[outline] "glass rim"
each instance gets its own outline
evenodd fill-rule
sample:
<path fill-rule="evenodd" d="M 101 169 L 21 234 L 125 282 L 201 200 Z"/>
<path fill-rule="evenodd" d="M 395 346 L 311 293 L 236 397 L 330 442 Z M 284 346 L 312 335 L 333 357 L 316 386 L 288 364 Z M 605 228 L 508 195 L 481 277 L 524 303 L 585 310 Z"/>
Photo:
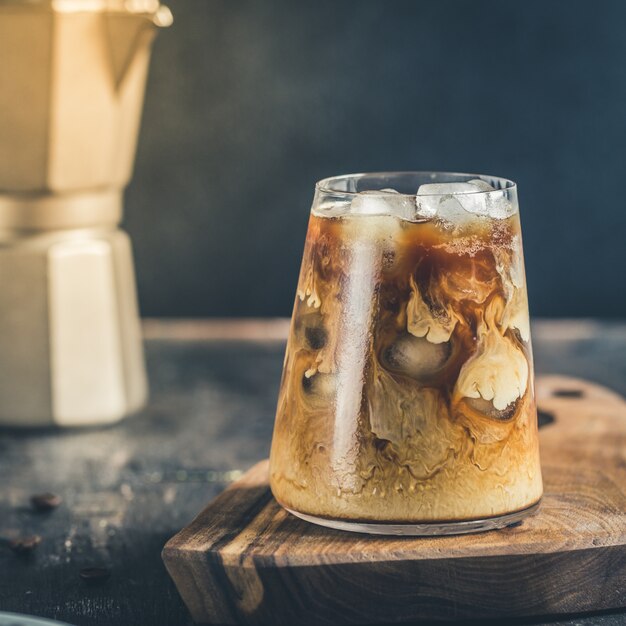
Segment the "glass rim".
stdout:
<path fill-rule="evenodd" d="M 357 181 L 369 176 L 374 177 L 385 177 L 419 175 L 426 177 L 432 177 L 434 183 L 437 176 L 459 177 L 482 180 L 488 183 L 487 179 L 498 182 L 499 187 L 491 190 L 482 190 L 453 192 L 420 194 L 420 197 L 442 197 L 452 195 L 458 196 L 499 193 L 513 191 L 518 187 L 514 181 L 503 177 L 463 172 L 456 172 L 440 170 L 407 170 L 405 171 L 386 171 L 364 172 L 338 175 L 324 178 L 316 182 L 315 189 L 322 193 L 349 198 L 353 198 L 364 191 L 348 191 L 334 187 L 339 181 Z M 399 196 L 414 198 L 417 194 L 417 188 L 413 194 L 409 194 L 397 192 Z M 367 190 L 370 194 L 381 190 Z M 465 181 L 445 181 L 451 183 Z"/>

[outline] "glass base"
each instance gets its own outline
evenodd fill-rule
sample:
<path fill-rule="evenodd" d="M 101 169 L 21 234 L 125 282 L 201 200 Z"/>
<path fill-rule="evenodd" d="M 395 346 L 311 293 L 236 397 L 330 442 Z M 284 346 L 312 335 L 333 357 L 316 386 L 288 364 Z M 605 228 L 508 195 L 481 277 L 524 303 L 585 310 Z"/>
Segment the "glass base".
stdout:
<path fill-rule="evenodd" d="M 433 536 L 467 534 L 499 529 L 516 524 L 539 509 L 541 500 L 525 509 L 499 516 L 475 520 L 452 522 L 412 523 L 374 523 L 328 519 L 305 514 L 289 509 L 285 509 L 295 516 L 308 522 L 325 527 L 352 532 L 379 535 L 412 536 Z"/>

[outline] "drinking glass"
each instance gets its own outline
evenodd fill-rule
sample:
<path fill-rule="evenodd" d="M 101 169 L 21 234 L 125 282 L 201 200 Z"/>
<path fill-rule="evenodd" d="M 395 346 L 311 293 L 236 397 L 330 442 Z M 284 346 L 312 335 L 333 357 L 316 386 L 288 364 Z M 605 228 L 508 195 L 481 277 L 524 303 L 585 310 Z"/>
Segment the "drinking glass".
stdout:
<path fill-rule="evenodd" d="M 334 528 L 369 533 L 411 535 L 454 534 L 499 528 L 518 521 L 536 509 L 542 496 L 527 296 L 516 185 L 512 181 L 492 176 L 430 172 L 400 172 L 346 175 L 325 179 L 316 184 L 282 375 L 270 460 L 270 483 L 275 498 L 288 511 L 305 520 Z"/>

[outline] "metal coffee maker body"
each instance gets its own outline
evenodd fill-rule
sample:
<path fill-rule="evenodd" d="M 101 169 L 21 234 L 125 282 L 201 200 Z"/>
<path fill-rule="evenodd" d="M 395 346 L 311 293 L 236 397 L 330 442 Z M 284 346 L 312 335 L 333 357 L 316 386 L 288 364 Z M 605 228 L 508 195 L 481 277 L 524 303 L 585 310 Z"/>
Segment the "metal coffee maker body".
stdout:
<path fill-rule="evenodd" d="M 151 0 L 0 0 L 0 424 L 20 427 L 89 425 L 115 422 L 143 406 L 147 391 L 130 240 L 118 226 L 122 216 L 122 195 L 132 171 L 151 44 L 157 28 L 171 24 L 170 10 Z"/>

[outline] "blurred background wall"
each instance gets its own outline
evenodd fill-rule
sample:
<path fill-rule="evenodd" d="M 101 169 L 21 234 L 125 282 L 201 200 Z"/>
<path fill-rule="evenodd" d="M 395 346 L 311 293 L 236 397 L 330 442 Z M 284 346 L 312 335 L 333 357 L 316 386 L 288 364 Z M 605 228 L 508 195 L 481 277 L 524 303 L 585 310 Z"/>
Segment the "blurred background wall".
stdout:
<path fill-rule="evenodd" d="M 323 0 L 294 2 L 287 0 L 167 0 L 176 22 L 156 40 L 134 179 L 128 191 L 126 226 L 134 241 L 142 314 L 150 316 L 263 316 L 290 315 L 314 182 L 332 174 L 389 169 L 438 169 L 487 173 L 512 178 L 519 183 L 532 314 L 544 316 L 626 316 L 626 203 L 621 189 L 626 183 L 626 2 L 603 0 L 592 2 L 529 0 L 514 2 L 471 0 Z"/>

